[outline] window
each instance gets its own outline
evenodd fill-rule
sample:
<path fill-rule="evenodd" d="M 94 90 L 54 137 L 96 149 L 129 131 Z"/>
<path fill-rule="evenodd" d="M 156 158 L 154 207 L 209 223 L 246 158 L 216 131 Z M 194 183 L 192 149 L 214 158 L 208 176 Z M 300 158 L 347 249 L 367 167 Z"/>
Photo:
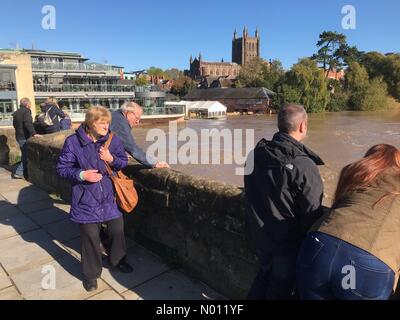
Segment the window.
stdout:
<path fill-rule="evenodd" d="M 16 90 L 15 85 L 15 70 L 12 68 L 1 68 L 0 71 L 0 91 L 14 91 Z"/>

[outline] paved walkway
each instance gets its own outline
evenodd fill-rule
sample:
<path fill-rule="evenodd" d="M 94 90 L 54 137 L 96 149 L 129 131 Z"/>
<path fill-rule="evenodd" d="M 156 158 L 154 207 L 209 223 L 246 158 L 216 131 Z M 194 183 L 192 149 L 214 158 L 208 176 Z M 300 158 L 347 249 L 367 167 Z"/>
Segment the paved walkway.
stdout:
<path fill-rule="evenodd" d="M 11 173 L 4 168 L 0 168 L 0 300 L 33 299 L 53 299 L 138 300 L 223 299 L 223 297 L 205 285 L 188 277 L 179 270 L 173 268 L 164 263 L 160 258 L 127 238 L 128 252 L 128 260 L 135 270 L 132 274 L 124 274 L 103 267 L 102 277 L 98 281 L 98 290 L 89 293 L 84 290 L 81 281 L 79 227 L 68 219 L 69 205 L 62 201 L 52 198 L 44 191 L 24 180 L 16 180 L 11 178 Z M 52 288 L 51 275 L 55 272 L 55 288 Z"/>

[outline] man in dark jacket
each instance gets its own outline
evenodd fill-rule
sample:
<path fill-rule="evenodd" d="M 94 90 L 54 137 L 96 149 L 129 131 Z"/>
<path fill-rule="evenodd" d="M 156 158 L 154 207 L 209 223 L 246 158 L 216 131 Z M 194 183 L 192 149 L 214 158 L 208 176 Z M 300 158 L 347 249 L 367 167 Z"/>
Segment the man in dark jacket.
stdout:
<path fill-rule="evenodd" d="M 113 112 L 112 116 L 112 120 L 110 128 L 122 141 L 126 152 L 132 157 L 140 163 L 148 167 L 155 168 L 169 168 L 168 164 L 164 162 L 159 162 L 149 156 L 149 158 L 146 154 L 137 144 L 133 136 L 131 131 L 133 127 L 139 124 L 143 111 L 141 107 L 137 104 L 133 102 L 127 102 L 122 106 L 120 110 Z"/>
<path fill-rule="evenodd" d="M 260 263 L 260 269 L 248 295 L 248 299 L 292 299 L 295 286 L 295 269 L 297 254 L 300 244 L 308 229 L 322 214 L 321 203 L 323 195 L 323 184 L 317 166 L 324 164 L 321 158 L 301 143 L 307 133 L 307 115 L 303 106 L 290 104 L 281 108 L 278 117 L 278 124 L 279 132 L 274 135 L 272 141 L 261 140 L 249 156 L 247 166 L 251 160 L 254 166 L 252 172 L 244 178 L 246 201 L 246 225 L 248 236 L 254 247 Z"/>
<path fill-rule="evenodd" d="M 36 133 L 33 124 L 31 109 L 31 101 L 27 98 L 22 98 L 20 102 L 20 107 L 13 115 L 13 126 L 15 130 L 15 134 L 16 140 L 20 147 L 21 153 L 21 161 L 16 170 L 14 176 L 14 178 L 20 179 L 28 177 L 27 168 L 27 148 L 26 141 L 30 138 L 34 136 L 41 136 Z"/>

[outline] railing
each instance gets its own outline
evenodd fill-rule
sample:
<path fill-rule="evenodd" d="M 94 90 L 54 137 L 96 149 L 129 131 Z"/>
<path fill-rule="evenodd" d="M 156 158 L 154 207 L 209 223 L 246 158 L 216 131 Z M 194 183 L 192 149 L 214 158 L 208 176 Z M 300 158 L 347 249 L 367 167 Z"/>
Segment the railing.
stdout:
<path fill-rule="evenodd" d="M 74 63 L 52 62 L 32 62 L 32 69 L 37 70 L 55 70 L 90 71 L 113 71 L 119 74 L 120 69 L 114 67 L 109 65 L 96 64 L 82 63 Z"/>
<path fill-rule="evenodd" d="M 162 107 L 151 107 L 143 108 L 143 115 L 168 115 L 183 114 L 185 113 L 184 106 L 166 106 Z M 69 110 L 68 112 L 71 119 L 76 121 L 79 120 L 84 119 L 87 111 L 86 109 L 82 109 L 78 111 L 76 110 L 75 110 L 71 112 Z M 109 108 L 111 112 L 120 108 Z"/>
<path fill-rule="evenodd" d="M 181 105 L 177 105 L 175 106 L 165 106 L 165 114 L 184 114 L 185 112 L 185 106 Z"/>
<path fill-rule="evenodd" d="M 165 115 L 184 114 L 185 112 L 184 106 L 168 106 L 156 107 L 152 106 L 154 107 L 144 107 L 143 110 L 143 114 L 146 115 Z"/>
<path fill-rule="evenodd" d="M 16 88 L 14 83 L 12 82 L 1 82 L 0 85 L 0 91 L 16 91 Z"/>
<path fill-rule="evenodd" d="M 34 92 L 135 92 L 135 86 L 129 85 L 121 85 L 99 84 L 95 84 L 97 85 L 91 84 L 88 85 L 84 84 L 61 84 L 57 85 L 47 84 L 34 84 Z"/>
<path fill-rule="evenodd" d="M 13 113 L 0 113 L 0 126 L 7 126 L 12 125 L 13 121 Z"/>

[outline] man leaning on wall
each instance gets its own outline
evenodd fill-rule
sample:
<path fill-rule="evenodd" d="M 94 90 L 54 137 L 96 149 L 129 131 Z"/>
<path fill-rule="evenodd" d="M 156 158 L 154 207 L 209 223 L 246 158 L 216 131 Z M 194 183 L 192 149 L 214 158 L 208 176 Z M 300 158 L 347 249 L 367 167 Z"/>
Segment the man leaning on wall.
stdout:
<path fill-rule="evenodd" d="M 254 160 L 254 170 L 244 178 L 246 205 L 246 227 L 248 236 L 254 247 L 260 263 L 259 271 L 249 292 L 248 299 L 255 300 L 285 300 L 294 298 L 296 261 L 299 248 L 306 233 L 311 226 L 322 214 L 323 183 L 317 166 L 324 164 L 320 157 L 300 142 L 306 138 L 308 118 L 304 106 L 291 104 L 281 107 L 278 116 L 278 124 L 279 132 L 274 135 L 272 142 L 262 139 L 254 149 L 251 156 Z"/>
<path fill-rule="evenodd" d="M 139 125 L 143 110 L 141 106 L 134 102 L 127 102 L 122 105 L 121 109 L 113 112 L 112 115 L 112 121 L 110 127 L 111 131 L 115 133 L 122 141 L 126 152 L 132 157 L 140 163 L 148 167 L 155 168 L 169 168 L 169 166 L 166 162 L 158 161 L 147 155 L 137 144 L 133 136 L 131 131 L 133 127 Z"/>

